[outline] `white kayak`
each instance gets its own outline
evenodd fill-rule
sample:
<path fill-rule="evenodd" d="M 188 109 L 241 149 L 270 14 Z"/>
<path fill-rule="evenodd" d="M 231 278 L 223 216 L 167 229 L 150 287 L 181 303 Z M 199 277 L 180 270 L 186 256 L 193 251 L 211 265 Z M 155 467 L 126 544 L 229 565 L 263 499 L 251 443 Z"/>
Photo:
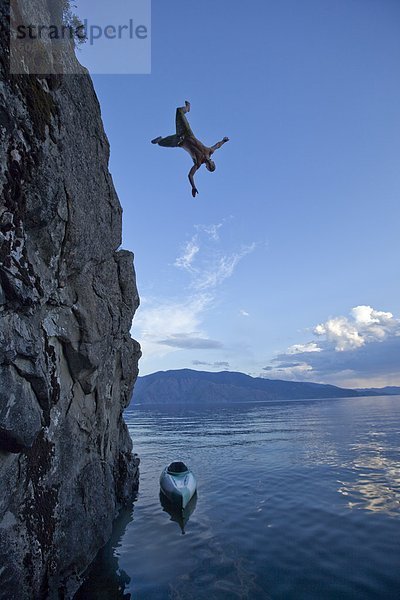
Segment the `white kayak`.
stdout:
<path fill-rule="evenodd" d="M 183 509 L 186 507 L 195 493 L 197 488 L 197 483 L 193 474 L 183 462 L 176 461 L 172 463 L 162 471 L 160 478 L 160 487 L 162 492 L 168 499 L 179 507 Z"/>

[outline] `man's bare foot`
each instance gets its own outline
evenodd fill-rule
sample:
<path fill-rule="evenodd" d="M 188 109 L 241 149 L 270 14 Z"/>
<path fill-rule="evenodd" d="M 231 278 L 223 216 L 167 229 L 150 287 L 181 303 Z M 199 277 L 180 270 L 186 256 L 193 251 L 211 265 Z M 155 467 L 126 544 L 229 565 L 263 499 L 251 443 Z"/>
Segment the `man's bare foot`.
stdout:
<path fill-rule="evenodd" d="M 190 102 L 186 100 L 185 103 L 186 108 L 187 112 L 190 112 L 191 106 Z"/>

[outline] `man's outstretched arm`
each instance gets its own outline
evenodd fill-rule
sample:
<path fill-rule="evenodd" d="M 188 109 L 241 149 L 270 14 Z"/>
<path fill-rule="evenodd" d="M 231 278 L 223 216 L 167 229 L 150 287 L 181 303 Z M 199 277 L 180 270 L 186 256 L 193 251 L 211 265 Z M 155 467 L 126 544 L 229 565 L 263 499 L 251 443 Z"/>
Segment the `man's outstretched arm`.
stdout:
<path fill-rule="evenodd" d="M 214 151 L 222 147 L 225 143 L 229 141 L 229 139 L 228 137 L 224 137 L 223 140 L 222 140 L 218 142 L 210 148 Z"/>
<path fill-rule="evenodd" d="M 191 169 L 188 176 L 192 187 L 192 196 L 196 198 L 196 194 L 198 194 L 198 191 L 195 184 L 194 180 L 194 176 L 197 171 L 200 168 L 196 165 L 194 165 Z"/>

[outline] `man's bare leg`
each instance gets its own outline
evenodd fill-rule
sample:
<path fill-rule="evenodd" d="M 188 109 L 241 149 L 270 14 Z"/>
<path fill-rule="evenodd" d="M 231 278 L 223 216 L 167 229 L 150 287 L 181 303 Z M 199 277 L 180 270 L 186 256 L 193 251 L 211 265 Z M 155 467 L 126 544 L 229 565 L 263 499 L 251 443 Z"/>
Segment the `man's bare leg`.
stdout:
<path fill-rule="evenodd" d="M 191 106 L 189 101 L 185 101 L 185 106 L 177 108 L 176 113 L 176 135 L 183 139 L 186 136 L 193 136 L 193 133 L 187 119 L 186 114 L 190 112 Z"/>
<path fill-rule="evenodd" d="M 169 147 L 174 148 L 179 146 L 181 142 L 181 138 L 175 134 L 164 138 L 160 137 L 161 138 L 157 138 L 151 142 L 157 144 L 160 146 L 165 147 Z"/>
<path fill-rule="evenodd" d="M 185 134 L 191 133 L 190 127 L 184 115 L 189 112 L 191 107 L 190 102 L 185 101 L 185 106 L 177 109 L 176 125 L 177 133 L 174 135 L 169 136 L 165 138 L 159 136 L 151 141 L 152 144 L 158 145 L 166 147 L 178 147 L 182 142 Z"/>

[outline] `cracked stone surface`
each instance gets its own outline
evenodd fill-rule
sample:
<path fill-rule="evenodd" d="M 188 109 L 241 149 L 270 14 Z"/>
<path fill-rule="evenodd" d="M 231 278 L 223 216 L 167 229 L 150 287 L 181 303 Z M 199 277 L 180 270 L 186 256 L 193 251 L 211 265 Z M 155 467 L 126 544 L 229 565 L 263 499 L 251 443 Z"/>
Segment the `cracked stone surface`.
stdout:
<path fill-rule="evenodd" d="M 82 75 L 9 76 L 7 31 L 2 27 L 0 68 L 0 383 L 0 599 L 72 598 L 80 583 L 81 575 L 111 534 L 113 521 L 122 505 L 129 502 L 137 485 L 139 459 L 132 451 L 132 444 L 122 414 L 130 400 L 141 348 L 130 336 L 131 321 L 139 302 L 131 253 L 120 249 L 122 212 L 108 168 L 109 146 L 103 129 L 98 102 L 90 78 L 82 68 Z M 48 19 L 48 0 L 21 2 L 21 12 L 26 7 Z M 7 21 L 8 2 L 0 0 L 1 21 Z M 64 60 L 75 60 L 72 48 Z"/>

